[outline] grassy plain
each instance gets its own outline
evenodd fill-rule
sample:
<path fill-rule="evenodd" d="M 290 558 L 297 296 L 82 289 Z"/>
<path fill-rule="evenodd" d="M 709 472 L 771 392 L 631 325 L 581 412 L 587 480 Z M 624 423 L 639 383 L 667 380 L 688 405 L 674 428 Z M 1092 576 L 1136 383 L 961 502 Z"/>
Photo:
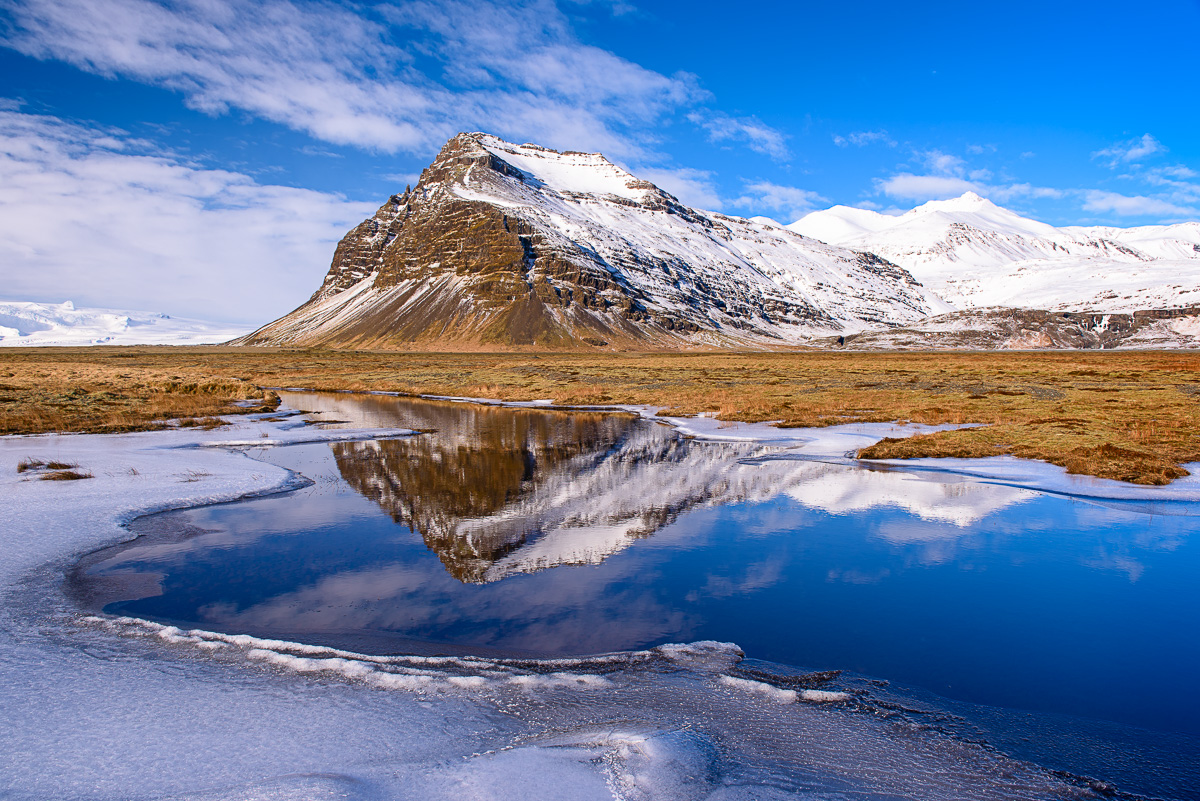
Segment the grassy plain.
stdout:
<path fill-rule="evenodd" d="M 983 427 L 882 442 L 859 453 L 863 458 L 974 457 L 1008 454 L 1052 462 L 1075 472 L 1146 484 L 1161 484 L 1187 473 L 1180 464 L 1200 460 L 1200 354 L 1188 352 L 838 352 L 651 354 L 483 353 L 435 354 L 204 347 L 181 347 L 0 349 L 0 434 L 54 431 L 111 432 L 155 428 L 171 417 L 192 425 L 213 425 L 212 415 L 272 408 L 277 401 L 267 387 L 390 391 L 525 400 L 549 398 L 566 405 L 633 403 L 667 407 L 673 414 L 715 413 L 724 420 L 781 420 L 784 426 L 823 426 L 847 422 L 982 423 Z"/>

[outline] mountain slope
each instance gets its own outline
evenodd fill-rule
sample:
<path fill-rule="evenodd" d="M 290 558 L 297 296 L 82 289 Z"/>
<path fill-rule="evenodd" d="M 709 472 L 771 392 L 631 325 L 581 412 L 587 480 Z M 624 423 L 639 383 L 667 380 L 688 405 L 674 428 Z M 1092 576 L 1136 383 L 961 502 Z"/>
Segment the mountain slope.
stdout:
<path fill-rule="evenodd" d="M 897 217 L 841 206 L 810 214 L 787 227 L 791 230 L 833 244 L 870 251 L 901 266 L 959 310 L 999 306 L 1007 307 L 1130 313 L 1142 309 L 1178 308 L 1200 304 L 1200 222 L 1124 229 L 1108 227 L 1054 227 L 1010 212 L 970 192 L 956 199 L 929 202 Z"/>
<path fill-rule="evenodd" d="M 0 346 L 66 346 L 150 344 L 161 345 L 208 344 L 218 343 L 243 334 L 247 326 L 170 317 L 164 314 L 148 312 L 87 308 L 76 308 L 70 301 L 60 304 L 7 301 L 0 301 Z"/>
<path fill-rule="evenodd" d="M 451 138 L 414 188 L 392 198 L 340 242 L 323 285 L 305 305 L 237 342 L 245 344 L 293 344 L 356 347 L 571 347 L 586 345 L 673 347 L 791 342 L 811 336 L 909 322 L 950 309 L 900 268 L 872 254 L 820 243 L 778 226 L 698 211 L 594 154 L 553 151 L 533 145 L 514 145 L 486 134 L 469 133 Z"/>

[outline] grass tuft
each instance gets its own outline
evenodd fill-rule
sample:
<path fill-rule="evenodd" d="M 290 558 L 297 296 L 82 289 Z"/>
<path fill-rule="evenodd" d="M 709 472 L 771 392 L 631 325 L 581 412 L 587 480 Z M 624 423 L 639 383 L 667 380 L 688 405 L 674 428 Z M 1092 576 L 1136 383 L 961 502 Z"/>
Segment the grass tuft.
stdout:
<path fill-rule="evenodd" d="M 58 470 L 40 475 L 40 480 L 51 481 L 68 481 L 94 478 L 93 473 L 74 470 Z"/>

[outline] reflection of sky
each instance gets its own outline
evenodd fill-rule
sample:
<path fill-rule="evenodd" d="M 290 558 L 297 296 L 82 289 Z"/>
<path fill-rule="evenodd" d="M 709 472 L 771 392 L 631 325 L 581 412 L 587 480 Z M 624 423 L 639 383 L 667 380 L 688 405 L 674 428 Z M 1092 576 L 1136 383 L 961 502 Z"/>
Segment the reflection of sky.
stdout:
<path fill-rule="evenodd" d="M 1142 725 L 1196 729 L 1200 705 L 1192 680 L 1200 670 L 1200 651 L 1188 635 L 1200 606 L 1194 575 L 1200 563 L 1191 533 L 1200 520 L 1115 510 L 1012 488 L 824 463 L 780 460 L 744 465 L 734 461 L 746 446 L 690 444 L 657 469 L 653 461 L 624 459 L 616 447 L 602 479 L 556 474 L 539 478 L 513 506 L 548 523 L 547 534 L 496 557 L 496 581 L 468 585 L 452 577 L 422 539 L 341 482 L 327 445 L 273 449 L 268 458 L 316 479 L 314 486 L 296 493 L 180 514 L 205 533 L 175 542 L 149 540 L 116 555 L 96 571 L 142 570 L 164 574 L 162 595 L 115 605 L 112 610 L 232 631 L 332 634 L 361 632 L 547 654 L 603 652 L 691 638 L 736 641 L 753 656 L 814 668 L 842 668 L 915 684 L 967 700 L 1122 719 Z M 598 521 L 617 529 L 630 519 L 655 518 L 631 500 L 640 497 L 652 504 L 678 504 L 678 516 L 654 533 L 598 536 Z M 462 524 L 468 535 L 513 511 Z"/>

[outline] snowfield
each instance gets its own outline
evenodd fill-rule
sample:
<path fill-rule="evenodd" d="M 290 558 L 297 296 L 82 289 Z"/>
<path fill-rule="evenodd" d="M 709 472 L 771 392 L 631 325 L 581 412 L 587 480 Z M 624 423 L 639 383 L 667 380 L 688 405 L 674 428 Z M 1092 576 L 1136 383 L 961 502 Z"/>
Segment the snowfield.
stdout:
<path fill-rule="evenodd" d="M 142 514 L 282 491 L 302 485 L 305 478 L 248 457 L 246 447 L 404 436 L 401 430 L 321 430 L 273 415 L 236 419 L 230 428 L 109 435 L 52 435 L 0 437 L 0 729 L 0 796 L 9 799 L 527 799 L 762 799 L 807 798 L 1037 799 L 1089 797 L 1064 779 L 973 744 L 857 710 L 866 700 L 852 687 L 798 694 L 738 673 L 741 654 L 733 644 L 702 643 L 539 663 L 476 658 L 378 657 L 226 633 L 180 630 L 147 621 L 82 614 L 64 592 L 63 576 L 83 553 L 130 538 L 123 524 Z M 1058 468 L 999 460 L 951 464 L 952 469 L 1011 485 L 1073 491 L 1080 488 Z M 863 440 L 886 432 L 860 428 L 791 433 L 795 458 L 836 459 Z M 1190 477 L 1165 488 L 1130 488 L 1092 481 L 1092 498 L 1163 502 L 1200 499 L 1200 485 Z M 74 462 L 94 477 L 76 481 L 40 481 L 15 466 L 28 458 Z"/>
<path fill-rule="evenodd" d="M 77 308 L 69 301 L 60 304 L 8 301 L 0 301 L 0 346 L 22 347 L 29 346 L 146 345 L 189 345 L 221 343 L 245 334 L 250 327 L 226 323 L 216 323 L 186 318 L 175 318 L 159 313 L 90 308 Z"/>

